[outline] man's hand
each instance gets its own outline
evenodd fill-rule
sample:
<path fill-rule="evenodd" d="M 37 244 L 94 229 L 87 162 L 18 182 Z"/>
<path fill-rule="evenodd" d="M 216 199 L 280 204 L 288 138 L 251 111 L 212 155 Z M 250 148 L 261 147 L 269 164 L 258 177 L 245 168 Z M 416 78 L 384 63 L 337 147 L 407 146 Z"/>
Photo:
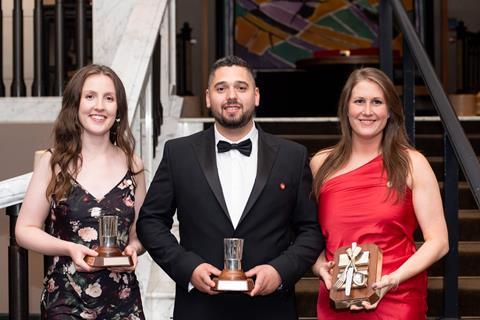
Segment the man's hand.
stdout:
<path fill-rule="evenodd" d="M 220 275 L 221 271 L 215 267 L 207 263 L 202 263 L 195 268 L 192 274 L 190 282 L 196 289 L 202 292 L 210 295 L 214 295 L 220 293 L 211 289 L 215 286 L 214 282 L 210 277 L 212 274 L 216 276 Z"/>
<path fill-rule="evenodd" d="M 275 268 L 267 264 L 259 265 L 253 268 L 246 272 L 246 277 L 251 277 L 256 276 L 255 285 L 253 289 L 250 293 L 250 296 L 267 295 L 272 293 L 279 288 L 282 282 L 280 275 Z"/>

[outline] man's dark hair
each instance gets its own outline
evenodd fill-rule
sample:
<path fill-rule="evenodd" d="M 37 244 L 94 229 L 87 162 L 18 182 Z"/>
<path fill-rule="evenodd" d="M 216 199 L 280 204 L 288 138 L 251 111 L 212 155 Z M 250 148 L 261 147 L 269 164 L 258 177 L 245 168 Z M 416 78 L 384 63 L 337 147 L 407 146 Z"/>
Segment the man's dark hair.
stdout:
<path fill-rule="evenodd" d="M 208 81 L 209 86 L 213 78 L 213 76 L 216 70 L 222 67 L 226 67 L 237 66 L 247 69 L 250 75 L 251 75 L 255 85 L 255 79 L 254 75 L 253 70 L 249 64 L 244 60 L 238 56 L 230 55 L 219 59 L 215 61 L 210 70 Z"/>

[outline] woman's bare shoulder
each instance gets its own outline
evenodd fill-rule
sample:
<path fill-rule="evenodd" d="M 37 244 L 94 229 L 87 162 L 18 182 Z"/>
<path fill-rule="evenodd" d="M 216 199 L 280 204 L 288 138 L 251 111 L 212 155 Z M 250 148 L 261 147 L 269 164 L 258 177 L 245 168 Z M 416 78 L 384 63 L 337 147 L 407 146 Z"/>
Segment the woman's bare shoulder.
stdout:
<path fill-rule="evenodd" d="M 430 168 L 430 164 L 426 158 L 422 153 L 415 149 L 408 149 L 407 151 L 410 162 L 410 163 L 412 170 L 416 171 L 420 171 L 425 169 L 426 168 Z"/>
<path fill-rule="evenodd" d="M 34 164 L 35 166 L 34 170 L 42 170 L 50 171 L 51 165 L 50 166 L 52 155 L 52 151 L 50 150 L 42 150 L 40 151 L 36 151 L 35 156 Z"/>

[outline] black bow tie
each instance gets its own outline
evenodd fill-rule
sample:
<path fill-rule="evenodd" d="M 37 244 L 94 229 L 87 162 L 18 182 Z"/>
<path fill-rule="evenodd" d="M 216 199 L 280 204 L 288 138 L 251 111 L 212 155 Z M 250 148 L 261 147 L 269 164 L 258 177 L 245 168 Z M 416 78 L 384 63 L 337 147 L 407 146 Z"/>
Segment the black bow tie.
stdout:
<path fill-rule="evenodd" d="M 246 156 L 250 156 L 252 149 L 252 143 L 250 139 L 248 139 L 236 144 L 231 144 L 225 141 L 221 140 L 217 143 L 218 153 L 221 153 L 229 151 L 233 149 L 237 150 L 241 153 Z"/>

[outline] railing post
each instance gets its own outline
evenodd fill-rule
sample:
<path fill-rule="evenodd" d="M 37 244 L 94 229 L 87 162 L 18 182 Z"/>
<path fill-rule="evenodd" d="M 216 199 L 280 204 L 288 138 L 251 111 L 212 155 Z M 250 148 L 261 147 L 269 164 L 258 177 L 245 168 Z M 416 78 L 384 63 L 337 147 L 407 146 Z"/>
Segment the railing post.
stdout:
<path fill-rule="evenodd" d="M 43 0 L 35 0 L 34 17 L 34 80 L 32 86 L 32 96 L 45 96 L 46 94 L 45 76 L 44 61 L 44 50 L 43 23 Z"/>
<path fill-rule="evenodd" d="M 65 74 L 64 67 L 64 41 L 63 37 L 64 35 L 63 31 L 64 27 L 64 9 L 63 0 L 56 0 L 55 7 L 55 30 L 56 38 L 55 55 L 56 73 L 54 89 L 54 94 L 60 97 L 63 93 L 64 83 Z"/>
<path fill-rule="evenodd" d="M 413 58 L 424 79 L 429 79 L 426 83 L 435 106 L 450 138 L 454 141 L 463 142 L 453 144 L 452 146 L 459 160 L 475 199 L 477 206 L 480 206 L 480 175 L 477 174 L 480 172 L 480 165 L 473 149 L 467 138 L 447 97 L 431 63 L 416 33 L 411 24 L 400 0 L 389 0 L 399 24 L 399 28 L 404 36 L 404 41 L 408 41 Z"/>
<path fill-rule="evenodd" d="M 415 68 L 408 44 L 404 41 L 403 48 L 403 97 L 405 120 L 406 129 L 410 142 L 414 147 L 415 143 Z"/>
<path fill-rule="evenodd" d="M 77 68 L 80 68 L 86 65 L 87 61 L 86 60 L 86 48 L 85 44 L 86 40 L 86 21 L 85 4 L 85 0 L 77 0 L 76 3 L 76 50 L 77 64 Z"/>
<path fill-rule="evenodd" d="M 393 80 L 393 64 L 392 49 L 393 27 L 393 19 L 392 8 L 389 0 L 380 0 L 379 11 L 379 46 L 380 62 L 380 66 L 383 72 Z"/>
<path fill-rule="evenodd" d="M 6 208 L 6 213 L 10 218 L 10 239 L 8 251 L 8 260 L 9 272 L 8 276 L 9 280 L 9 319 L 13 320 L 28 319 L 29 315 L 28 286 L 28 251 L 25 249 L 18 246 L 15 237 L 15 227 L 21 204 L 17 204 Z"/>
<path fill-rule="evenodd" d="M 23 68 L 23 17 L 22 0 L 14 0 L 13 19 L 13 78 L 11 86 L 11 96 L 15 96 L 18 97 L 22 96 L 26 96 L 26 86 L 24 81 Z"/>
<path fill-rule="evenodd" d="M 449 246 L 449 251 L 444 260 L 445 267 L 443 288 L 444 300 L 444 318 L 458 318 L 459 314 L 458 309 L 458 278 L 459 274 L 458 267 L 459 256 L 458 251 L 458 235 L 459 231 L 458 212 L 459 205 L 458 200 L 458 195 L 459 165 L 449 138 L 445 132 L 444 137 L 444 197 L 445 217 L 448 228 Z"/>
<path fill-rule="evenodd" d="M 4 53 L 3 52 L 3 12 L 1 6 L 1 0 L 0 1 L 0 52 Z M 0 97 L 4 97 L 5 95 L 5 88 L 3 80 L 3 59 L 0 59 Z"/>
<path fill-rule="evenodd" d="M 189 89 L 192 68 L 191 67 L 191 34 L 192 30 L 187 22 L 185 22 L 182 27 L 180 32 L 177 36 L 177 94 L 181 96 L 191 95 L 190 88 Z"/>
<path fill-rule="evenodd" d="M 152 93 L 151 95 L 152 99 L 151 103 L 152 107 L 152 127 L 153 153 L 152 155 L 154 159 L 156 156 L 156 148 L 158 144 L 158 136 L 160 135 L 161 125 L 163 121 L 163 112 L 162 108 L 160 91 L 161 85 L 160 80 L 161 70 L 161 46 L 160 35 L 158 33 L 152 57 Z"/>

